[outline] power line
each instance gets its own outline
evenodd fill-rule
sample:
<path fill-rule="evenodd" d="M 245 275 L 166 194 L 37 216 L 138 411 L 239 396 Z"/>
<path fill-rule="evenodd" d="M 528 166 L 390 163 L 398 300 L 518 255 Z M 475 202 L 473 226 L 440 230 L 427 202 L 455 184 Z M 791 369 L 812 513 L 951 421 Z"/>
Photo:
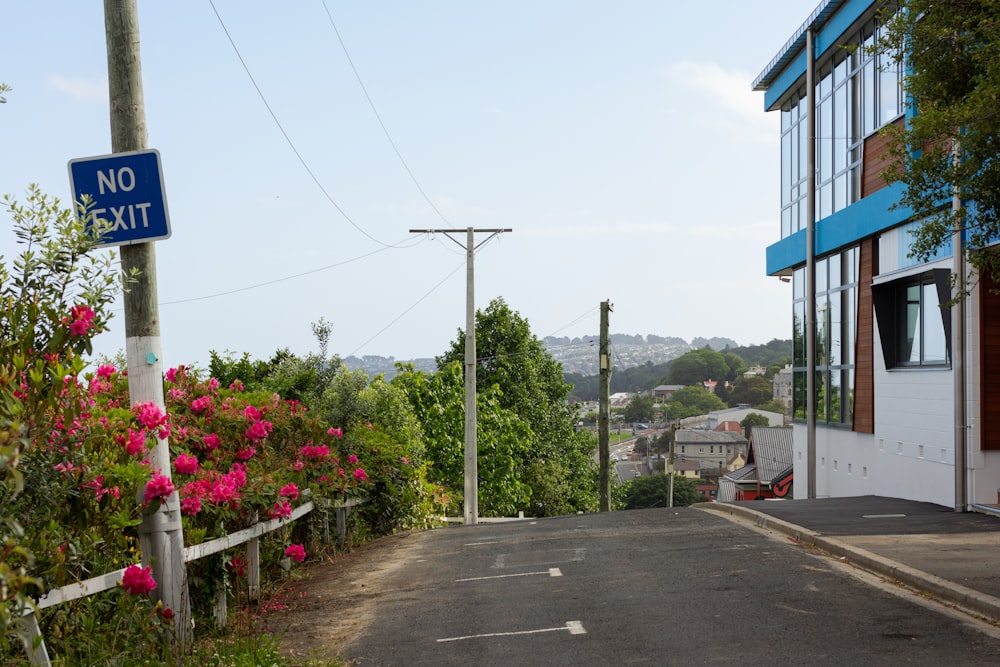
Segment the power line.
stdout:
<path fill-rule="evenodd" d="M 252 74 L 246 62 L 240 52 L 217 9 L 214 4 L 214 0 L 208 0 L 226 36 L 257 93 L 288 145 L 310 177 L 326 198 L 341 215 L 347 221 L 359 232 L 376 243 L 385 247 L 396 247 L 380 240 L 370 234 L 350 217 L 324 187 L 297 148 L 282 125 Z"/>
<path fill-rule="evenodd" d="M 465 266 L 464 261 L 450 272 L 440 281 L 414 303 L 393 319 L 380 330 L 360 345 L 347 356 L 352 356 L 378 337 L 427 298 L 457 272 Z"/>
<path fill-rule="evenodd" d="M 407 163 L 390 134 L 367 89 L 339 31 L 325 0 L 323 0 L 323 5 L 330 23 L 335 33 L 347 60 L 363 93 L 385 136 L 397 157 L 416 188 L 427 203 L 444 222 L 453 225 L 436 206 L 426 193 Z"/>

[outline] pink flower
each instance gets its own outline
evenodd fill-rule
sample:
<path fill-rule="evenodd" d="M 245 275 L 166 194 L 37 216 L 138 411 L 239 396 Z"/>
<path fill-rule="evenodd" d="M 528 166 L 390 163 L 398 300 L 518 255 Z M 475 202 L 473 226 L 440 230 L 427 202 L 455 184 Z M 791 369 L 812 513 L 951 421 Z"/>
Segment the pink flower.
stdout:
<path fill-rule="evenodd" d="M 224 476 L 215 482 L 210 494 L 210 499 L 213 504 L 221 504 L 238 500 L 239 496 L 238 490 L 231 479 L 226 476 Z"/>
<path fill-rule="evenodd" d="M 170 495 L 175 489 L 171 479 L 159 473 L 155 473 L 150 481 L 147 483 L 144 494 L 144 501 L 147 505 L 152 501 L 158 498 L 163 498 Z"/>
<path fill-rule="evenodd" d="M 175 387 L 171 387 L 167 393 L 169 398 L 177 402 L 181 402 L 184 401 L 187 395 L 187 391 L 183 389 Z"/>
<path fill-rule="evenodd" d="M 190 496 L 185 498 L 181 502 L 181 510 L 183 514 L 190 516 L 198 515 L 202 508 L 201 499 L 196 496 Z"/>
<path fill-rule="evenodd" d="M 410 463 L 410 461 L 408 457 L 404 456 L 401 457 L 401 462 L 405 465 L 409 465 Z"/>
<path fill-rule="evenodd" d="M 365 471 L 361 468 L 356 468 L 352 476 L 357 480 L 363 482 L 367 480 L 367 475 Z"/>
<path fill-rule="evenodd" d="M 80 337 L 85 335 L 93 325 L 91 322 L 82 320 L 74 320 L 70 325 L 70 334 L 74 337 Z"/>
<path fill-rule="evenodd" d="M 294 471 L 298 472 L 304 469 L 305 464 L 300 460 L 296 460 L 292 467 Z"/>
<path fill-rule="evenodd" d="M 123 588 L 129 593 L 135 595 L 144 595 L 149 593 L 157 588 L 157 584 L 152 575 L 151 567 L 142 567 L 138 565 L 131 565 L 123 572 L 122 584 Z"/>
<path fill-rule="evenodd" d="M 348 463 L 353 464 L 357 463 L 358 462 L 358 458 L 355 454 L 351 453 L 347 458 Z"/>
<path fill-rule="evenodd" d="M 116 368 L 112 365 L 106 365 L 101 365 L 97 370 L 97 377 L 104 379 L 108 378 L 116 372 Z"/>
<path fill-rule="evenodd" d="M 166 380 L 171 383 L 175 383 L 177 375 L 177 368 L 171 368 L 166 371 L 165 376 Z"/>
<path fill-rule="evenodd" d="M 220 385 L 218 380 L 214 378 L 208 378 L 207 385 L 210 391 L 216 391 Z"/>
<path fill-rule="evenodd" d="M 246 485 L 247 479 L 247 467 L 244 463 L 234 462 L 231 467 L 231 469 L 227 476 L 232 480 L 237 489 L 242 488 Z"/>
<path fill-rule="evenodd" d="M 247 405 L 244 409 L 243 413 L 244 417 L 251 421 L 256 421 L 260 418 L 261 414 L 257 408 L 252 405 Z"/>
<path fill-rule="evenodd" d="M 329 455 L 329 449 L 326 445 L 316 446 L 306 445 L 299 450 L 302 457 L 308 459 L 321 460 L 327 458 Z"/>
<path fill-rule="evenodd" d="M 213 433 L 205 435 L 202 439 L 202 443 L 206 449 L 210 450 L 214 450 L 218 448 L 220 444 L 220 440 L 218 436 Z"/>
<path fill-rule="evenodd" d="M 300 563 L 305 561 L 306 553 L 304 547 L 300 544 L 292 544 L 286 548 L 285 555 L 295 561 Z"/>
<path fill-rule="evenodd" d="M 341 428 L 330 428 L 328 431 L 328 435 L 335 437 L 339 439 L 343 437 L 343 432 Z"/>
<path fill-rule="evenodd" d="M 229 388 L 234 391 L 244 391 L 244 385 L 239 379 L 235 379 L 230 385 Z"/>
<path fill-rule="evenodd" d="M 271 509 L 268 510 L 269 517 L 273 519 L 290 517 L 292 513 L 292 508 L 288 500 L 280 500 L 275 502 Z"/>
<path fill-rule="evenodd" d="M 197 414 L 208 410 L 212 404 L 212 397 L 207 395 L 193 400 L 190 407 L 192 412 Z"/>
<path fill-rule="evenodd" d="M 187 453 L 181 453 L 174 459 L 174 470 L 179 473 L 184 474 L 195 474 L 200 466 L 197 458 Z"/>
<path fill-rule="evenodd" d="M 300 496 L 300 492 L 296 484 L 290 483 L 280 489 L 279 495 L 294 500 Z"/>
<path fill-rule="evenodd" d="M 147 453 L 145 444 L 146 434 L 142 431 L 133 431 L 132 429 L 128 429 L 127 441 L 125 443 L 125 449 L 129 455 L 134 456 Z"/>
<path fill-rule="evenodd" d="M 83 336 L 94 327 L 93 320 L 95 316 L 95 312 L 88 306 L 73 306 L 71 309 L 71 315 L 70 332 L 71 336 L 78 337 Z"/>
<path fill-rule="evenodd" d="M 273 429 L 273 424 L 269 421 L 265 419 L 260 419 L 260 420 L 252 424 L 245 433 L 246 437 L 252 441 L 257 441 L 266 438 Z"/>
<path fill-rule="evenodd" d="M 166 422 L 166 416 L 154 402 L 149 402 L 135 405 L 133 409 L 139 421 L 146 429 L 151 430 L 159 427 Z"/>
<path fill-rule="evenodd" d="M 256 453 L 256 449 L 253 447 L 246 447 L 248 448 L 243 448 L 237 451 L 235 455 L 235 458 L 241 461 L 246 461 L 253 457 Z"/>

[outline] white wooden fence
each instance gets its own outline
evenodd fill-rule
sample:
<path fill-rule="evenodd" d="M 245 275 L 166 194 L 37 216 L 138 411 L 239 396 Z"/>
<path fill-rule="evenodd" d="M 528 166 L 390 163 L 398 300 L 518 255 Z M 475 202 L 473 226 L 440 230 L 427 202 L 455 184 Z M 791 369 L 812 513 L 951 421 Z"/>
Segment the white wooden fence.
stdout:
<path fill-rule="evenodd" d="M 309 501 L 295 508 L 289 517 L 256 523 L 248 528 L 211 541 L 184 548 L 184 561 L 189 562 L 247 543 L 247 576 L 248 592 L 251 599 L 258 599 L 260 592 L 260 572 L 259 541 L 260 537 L 304 516 L 315 509 L 315 502 Z M 50 667 L 50 661 L 35 612 L 60 604 L 115 588 L 121 581 L 126 568 L 118 570 L 52 590 L 38 600 L 34 610 L 28 611 L 25 616 L 29 634 L 37 644 L 28 653 L 32 664 Z M 346 539 L 347 517 L 352 508 L 364 502 L 364 498 L 349 498 L 342 501 L 319 500 L 323 514 L 321 521 L 322 541 L 330 543 L 328 509 L 336 510 L 336 538 L 338 545 L 343 545 Z M 213 611 L 217 624 L 227 625 L 226 592 L 223 586 L 216 591 Z"/>

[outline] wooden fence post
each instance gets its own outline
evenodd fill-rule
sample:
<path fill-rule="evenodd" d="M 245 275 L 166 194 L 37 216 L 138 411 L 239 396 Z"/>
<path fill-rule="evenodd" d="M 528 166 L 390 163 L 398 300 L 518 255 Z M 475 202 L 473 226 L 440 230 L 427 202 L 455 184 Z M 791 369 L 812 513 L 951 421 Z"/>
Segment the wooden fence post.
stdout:
<path fill-rule="evenodd" d="M 249 599 L 255 601 L 259 599 L 260 595 L 260 557 L 259 538 L 255 537 L 247 542 L 247 573 L 248 595 Z M 255 512 L 252 518 L 252 523 L 256 523 L 258 518 Z"/>
<path fill-rule="evenodd" d="M 24 617 L 27 627 L 27 631 L 32 643 L 29 657 L 32 665 L 41 665 L 48 667 L 51 665 L 46 646 L 39 627 L 36 614 L 32 613 Z M 34 642 L 37 640 L 38 642 L 37 647 Z"/>

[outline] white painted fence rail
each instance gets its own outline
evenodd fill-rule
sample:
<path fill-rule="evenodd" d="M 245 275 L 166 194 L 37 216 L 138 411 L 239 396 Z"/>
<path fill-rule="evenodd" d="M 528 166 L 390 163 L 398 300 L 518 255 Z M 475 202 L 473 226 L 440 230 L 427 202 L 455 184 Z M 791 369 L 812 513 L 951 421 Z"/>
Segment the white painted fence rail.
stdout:
<path fill-rule="evenodd" d="M 315 502 L 309 501 L 295 508 L 289 517 L 264 521 L 223 537 L 185 548 L 183 557 L 186 563 L 247 543 L 247 568 L 248 590 L 251 599 L 257 599 L 260 590 L 259 579 L 259 538 L 312 512 L 315 508 Z M 115 588 L 122 580 L 126 567 L 118 570 L 52 590 L 40 598 L 36 604 L 37 611 Z M 342 546 L 346 538 L 346 519 L 350 509 L 365 502 L 365 498 L 348 498 L 342 501 L 319 500 L 324 509 L 336 509 L 337 543 Z M 39 645 L 28 651 L 33 665 L 51 666 L 44 639 L 37 640 Z M 217 622 L 222 625 L 226 624 L 227 618 L 225 589 L 220 589 L 217 593 L 214 611 Z M 25 613 L 29 634 L 37 639 L 41 634 L 34 609 Z M 329 542 L 328 519 L 323 516 L 323 540 Z"/>

